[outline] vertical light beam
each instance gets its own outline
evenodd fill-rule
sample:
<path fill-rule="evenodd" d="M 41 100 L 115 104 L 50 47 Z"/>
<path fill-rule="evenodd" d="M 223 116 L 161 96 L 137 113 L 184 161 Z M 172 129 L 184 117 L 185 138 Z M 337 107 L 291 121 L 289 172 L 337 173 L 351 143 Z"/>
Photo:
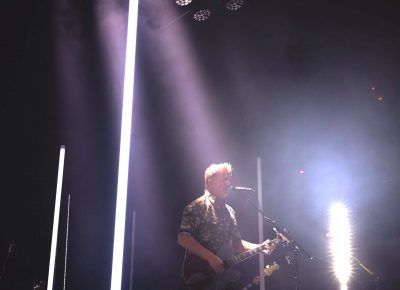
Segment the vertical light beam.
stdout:
<path fill-rule="evenodd" d="M 345 205 L 341 203 L 334 203 L 330 208 L 330 226 L 329 230 L 330 244 L 330 249 L 333 259 L 333 266 L 335 274 L 341 286 L 341 290 L 347 289 L 347 284 L 349 280 L 351 273 L 351 234 L 349 220 L 348 215 L 348 211 Z"/>
<path fill-rule="evenodd" d="M 61 146 L 60 151 L 59 162 L 57 182 L 55 206 L 53 224 L 52 238 L 51 247 L 48 278 L 47 287 L 48 290 L 53 290 L 54 275 L 55 263 L 56 252 L 58 232 L 59 219 L 60 209 L 61 198 L 62 184 L 64 167 L 65 151 L 65 146 Z"/>
<path fill-rule="evenodd" d="M 138 0 L 129 0 L 129 6 L 127 32 L 125 67 L 122 114 L 119 161 L 118 179 L 116 205 L 113 252 L 112 272 L 111 283 L 111 290 L 121 290 L 122 271 L 124 242 L 125 222 L 127 192 L 130 148 L 131 130 L 134 84 L 134 77 L 137 27 L 138 9 Z"/>

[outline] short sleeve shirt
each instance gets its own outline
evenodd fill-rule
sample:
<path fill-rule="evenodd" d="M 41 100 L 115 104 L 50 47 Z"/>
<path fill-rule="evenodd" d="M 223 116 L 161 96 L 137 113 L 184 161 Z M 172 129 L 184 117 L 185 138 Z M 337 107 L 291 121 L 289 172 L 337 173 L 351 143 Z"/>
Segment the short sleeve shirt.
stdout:
<path fill-rule="evenodd" d="M 236 219 L 234 210 L 228 205 L 221 201 L 216 199 L 213 195 L 206 191 L 204 195 L 191 202 L 184 210 L 180 227 L 179 232 L 191 235 L 201 244 L 212 252 L 217 253 L 220 248 L 230 242 L 242 239 L 240 233 Z"/>

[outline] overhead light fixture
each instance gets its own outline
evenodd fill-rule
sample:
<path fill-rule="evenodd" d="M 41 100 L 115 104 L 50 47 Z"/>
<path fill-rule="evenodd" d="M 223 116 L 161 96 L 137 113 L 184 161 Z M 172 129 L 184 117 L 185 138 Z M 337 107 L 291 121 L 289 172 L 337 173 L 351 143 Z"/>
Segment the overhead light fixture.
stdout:
<path fill-rule="evenodd" d="M 194 20 L 201 22 L 206 20 L 210 17 L 212 13 L 217 14 L 223 10 L 228 9 L 226 10 L 235 11 L 241 8 L 246 0 L 204 0 L 200 1 L 186 0 L 175 0 L 176 5 L 181 7 L 185 7 L 185 9 L 188 9 L 188 12 L 184 14 L 184 15 L 190 12 L 194 11 L 192 15 Z"/>
<path fill-rule="evenodd" d="M 192 1 L 193 0 L 176 0 L 176 4 L 179 6 L 185 6 L 189 5 Z"/>
<path fill-rule="evenodd" d="M 235 11 L 239 9 L 243 6 L 244 0 L 228 0 L 226 3 L 226 7 L 228 10 Z"/>
<path fill-rule="evenodd" d="M 195 20 L 200 22 L 203 21 L 207 20 L 210 16 L 211 15 L 211 11 L 208 9 L 200 9 L 194 13 L 193 17 Z"/>

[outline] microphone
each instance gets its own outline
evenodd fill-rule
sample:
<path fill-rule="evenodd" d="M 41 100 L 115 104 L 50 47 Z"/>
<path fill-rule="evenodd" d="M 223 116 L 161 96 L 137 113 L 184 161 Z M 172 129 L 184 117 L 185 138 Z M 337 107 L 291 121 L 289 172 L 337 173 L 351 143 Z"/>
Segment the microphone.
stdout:
<path fill-rule="evenodd" d="M 255 189 L 244 187 L 231 186 L 231 190 L 233 191 L 244 192 L 256 192 Z"/>

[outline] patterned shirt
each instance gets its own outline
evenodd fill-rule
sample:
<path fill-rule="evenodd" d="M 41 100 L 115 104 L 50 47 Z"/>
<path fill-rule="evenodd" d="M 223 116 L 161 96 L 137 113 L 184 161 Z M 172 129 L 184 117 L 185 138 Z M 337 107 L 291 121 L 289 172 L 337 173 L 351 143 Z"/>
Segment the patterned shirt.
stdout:
<path fill-rule="evenodd" d="M 214 253 L 217 253 L 220 248 L 230 242 L 233 242 L 241 239 L 241 237 L 236 219 L 234 210 L 222 201 L 218 200 L 212 195 L 206 191 L 204 195 L 191 202 L 184 210 L 180 227 L 179 232 L 193 236 L 200 244 Z"/>

